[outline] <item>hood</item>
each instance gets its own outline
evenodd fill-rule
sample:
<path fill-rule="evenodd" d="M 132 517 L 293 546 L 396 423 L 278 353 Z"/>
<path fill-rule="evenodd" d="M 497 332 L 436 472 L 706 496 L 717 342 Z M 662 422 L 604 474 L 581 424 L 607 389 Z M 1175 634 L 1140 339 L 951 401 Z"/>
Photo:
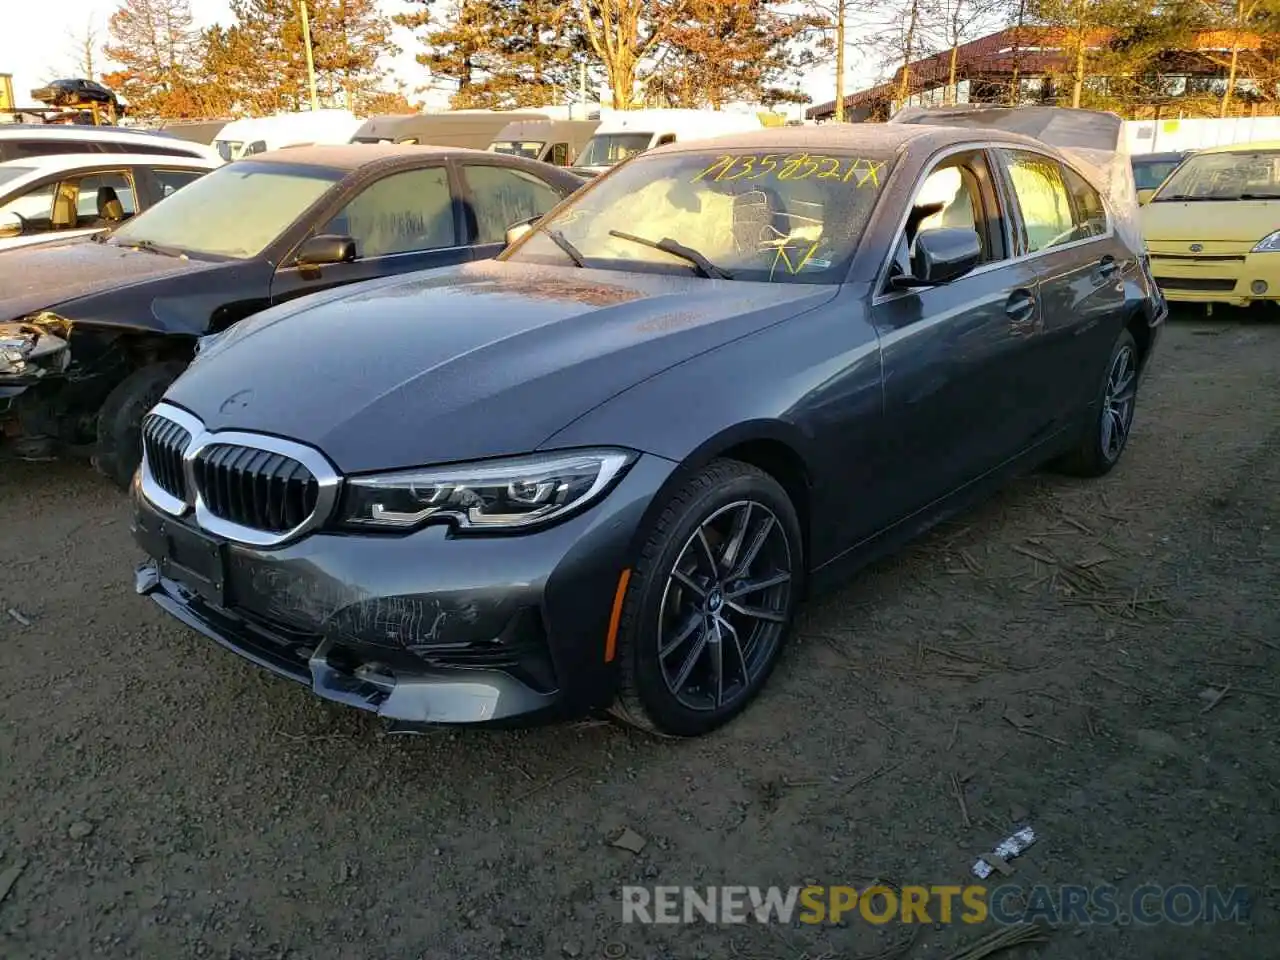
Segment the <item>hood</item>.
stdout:
<path fill-rule="evenodd" d="M 221 265 L 215 262 L 179 258 L 79 238 L 70 241 L 44 244 L 0 252 L 0 322 L 17 319 L 38 311 L 55 308 L 69 301 L 107 291 L 115 292 L 138 283 L 162 277 L 199 272 Z"/>
<path fill-rule="evenodd" d="M 167 399 L 194 412 L 212 429 L 242 429 L 276 434 L 316 446 L 346 472 L 381 470 L 528 452 L 598 404 L 669 367 L 817 305 L 835 296 L 835 286 L 753 283 L 488 261 L 345 288 L 341 294 L 270 310 L 242 322 L 207 345 L 187 372 L 169 389 Z"/>
<path fill-rule="evenodd" d="M 1163 201 L 1155 200 L 1140 208 L 1144 235 L 1149 244 L 1165 242 L 1201 242 L 1247 244 L 1249 248 L 1280 227 L 1280 201 Z"/>

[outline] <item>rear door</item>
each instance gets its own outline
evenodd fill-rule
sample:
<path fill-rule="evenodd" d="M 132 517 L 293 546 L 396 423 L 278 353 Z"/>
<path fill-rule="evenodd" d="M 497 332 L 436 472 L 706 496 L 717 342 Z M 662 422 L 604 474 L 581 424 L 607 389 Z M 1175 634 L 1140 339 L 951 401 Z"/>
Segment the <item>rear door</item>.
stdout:
<path fill-rule="evenodd" d="M 544 215 L 559 203 L 566 194 L 535 174 L 520 168 L 479 160 L 460 163 L 463 223 L 472 245 L 474 259 L 489 259 L 504 250 L 506 229 L 516 223 Z"/>
<path fill-rule="evenodd" d="M 1038 434 L 1047 435 L 1075 423 L 1079 414 L 1094 399 L 1110 349 L 1125 321 L 1124 278 L 1140 268 L 1134 255 L 1115 234 L 1105 205 L 1098 191 L 1078 171 L 1052 157 L 1029 150 L 1000 150 L 1002 168 L 1018 210 L 1020 250 L 1035 267 L 1040 289 L 1042 327 L 1025 362 L 1036 384 L 1042 410 Z"/>
<path fill-rule="evenodd" d="M 987 150 L 971 149 L 944 155 L 918 184 L 882 285 L 873 298 L 871 314 L 881 341 L 884 389 L 886 438 L 883 464 L 904 480 L 884 486 L 894 517 L 906 517 L 983 475 L 1023 450 L 1032 438 L 1025 397 L 1039 389 L 1025 362 L 1040 315 L 1035 269 L 1031 264 L 1013 257 L 1013 239 L 1004 195 Z M 983 251 L 982 263 L 972 272 L 946 285 L 899 290 L 888 284 L 891 275 L 909 273 L 909 250 L 917 233 L 934 228 L 976 229 Z"/>
<path fill-rule="evenodd" d="M 329 213 L 306 236 L 332 234 L 354 238 L 358 257 L 354 262 L 310 267 L 298 265 L 291 255 L 277 270 L 272 283 L 272 302 L 278 302 L 343 284 L 465 262 L 472 254 L 460 238 L 461 228 L 448 164 L 444 163 L 393 172 L 363 186 L 335 212 Z"/>

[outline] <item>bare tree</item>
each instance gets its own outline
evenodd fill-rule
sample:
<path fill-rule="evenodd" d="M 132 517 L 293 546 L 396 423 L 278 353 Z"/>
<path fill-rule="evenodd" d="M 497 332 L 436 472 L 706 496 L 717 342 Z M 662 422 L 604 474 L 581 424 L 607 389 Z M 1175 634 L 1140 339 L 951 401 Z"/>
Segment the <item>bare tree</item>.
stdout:
<path fill-rule="evenodd" d="M 935 28 L 941 42 L 940 46 L 949 52 L 948 78 L 943 101 L 949 105 L 956 103 L 958 96 L 958 51 L 960 46 L 971 41 L 994 27 L 1007 12 L 1010 0 L 936 0 L 936 6 L 931 12 L 936 19 Z"/>
<path fill-rule="evenodd" d="M 610 87 L 614 109 L 630 109 L 634 104 L 634 93 L 642 62 L 653 53 L 660 40 L 665 12 L 657 0 L 579 0 L 582 23 L 591 49 L 602 63 Z"/>
<path fill-rule="evenodd" d="M 74 56 L 75 72 L 84 79 L 95 80 L 97 75 L 95 59 L 100 49 L 100 33 L 91 16 L 86 21 L 82 29 L 78 30 L 73 28 L 68 30 L 68 36 Z"/>
<path fill-rule="evenodd" d="M 834 57 L 835 83 L 835 109 L 834 118 L 836 122 L 844 122 L 845 80 L 847 72 L 848 28 L 850 17 L 856 6 L 861 9 L 866 0 L 811 0 L 806 5 L 811 12 L 810 19 L 811 28 L 821 36 L 821 48 Z"/>
<path fill-rule="evenodd" d="M 1258 27 L 1257 21 L 1267 15 L 1273 15 L 1280 10 L 1279 0 L 1201 0 L 1211 27 L 1229 37 L 1228 57 L 1223 65 L 1227 68 L 1227 81 L 1219 106 L 1219 116 L 1224 118 L 1228 115 L 1240 67 L 1240 55 L 1245 34 Z"/>

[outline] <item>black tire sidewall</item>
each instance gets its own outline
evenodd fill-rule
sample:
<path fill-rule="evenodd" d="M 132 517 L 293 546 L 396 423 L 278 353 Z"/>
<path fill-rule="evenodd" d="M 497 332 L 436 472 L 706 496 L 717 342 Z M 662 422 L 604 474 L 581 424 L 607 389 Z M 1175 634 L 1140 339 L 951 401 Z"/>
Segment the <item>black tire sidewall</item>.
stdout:
<path fill-rule="evenodd" d="M 152 364 L 134 371 L 113 389 L 104 402 L 98 415 L 96 448 L 94 458 L 95 467 L 114 484 L 123 489 L 128 487 L 141 460 L 141 423 L 146 414 L 161 399 L 168 388 L 185 368 L 186 364 L 174 361 Z"/>
<path fill-rule="evenodd" d="M 646 548 L 647 559 L 635 589 L 627 639 L 628 670 L 643 711 L 659 731 L 678 736 L 699 736 L 725 723 L 751 703 L 770 675 L 789 636 L 799 598 L 803 590 L 803 542 L 796 511 L 784 490 L 772 477 L 748 465 L 721 460 L 693 479 L 673 500 L 681 505 L 677 514 L 664 527 L 661 523 Z M 713 711 L 694 711 L 679 703 L 667 689 L 657 657 L 659 609 L 667 579 L 681 549 L 698 525 L 720 508 L 734 502 L 749 499 L 767 506 L 783 526 L 791 553 L 792 573 L 791 590 L 782 637 L 770 658 L 742 696 L 729 705 Z M 715 481 L 681 503 L 688 490 L 710 479 Z"/>
<path fill-rule="evenodd" d="M 1090 434 L 1085 440 L 1089 460 L 1094 464 L 1098 473 L 1106 473 L 1121 461 L 1127 448 L 1133 421 L 1136 417 L 1138 380 L 1140 372 L 1140 359 L 1135 339 L 1128 329 L 1122 329 L 1109 354 L 1096 394 L 1089 425 Z M 1101 429 L 1101 419 L 1105 412 L 1105 402 L 1112 368 L 1119 354 L 1126 346 L 1133 352 L 1135 367 L 1134 406 L 1121 448 L 1113 460 L 1108 459 L 1102 446 Z"/>

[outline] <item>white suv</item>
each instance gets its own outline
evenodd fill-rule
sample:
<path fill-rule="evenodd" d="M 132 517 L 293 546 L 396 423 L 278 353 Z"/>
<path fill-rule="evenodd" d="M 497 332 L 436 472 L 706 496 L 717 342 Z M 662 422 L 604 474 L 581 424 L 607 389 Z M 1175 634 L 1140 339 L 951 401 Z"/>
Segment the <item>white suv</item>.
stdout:
<path fill-rule="evenodd" d="M 65 153 L 121 153 L 191 157 L 219 161 L 217 151 L 208 146 L 157 133 L 126 128 L 81 125 L 31 124 L 0 124 L 0 162 Z"/>
<path fill-rule="evenodd" d="M 0 251 L 95 233 L 111 229 L 222 163 L 195 157 L 95 153 L 40 156 L 0 163 Z"/>

